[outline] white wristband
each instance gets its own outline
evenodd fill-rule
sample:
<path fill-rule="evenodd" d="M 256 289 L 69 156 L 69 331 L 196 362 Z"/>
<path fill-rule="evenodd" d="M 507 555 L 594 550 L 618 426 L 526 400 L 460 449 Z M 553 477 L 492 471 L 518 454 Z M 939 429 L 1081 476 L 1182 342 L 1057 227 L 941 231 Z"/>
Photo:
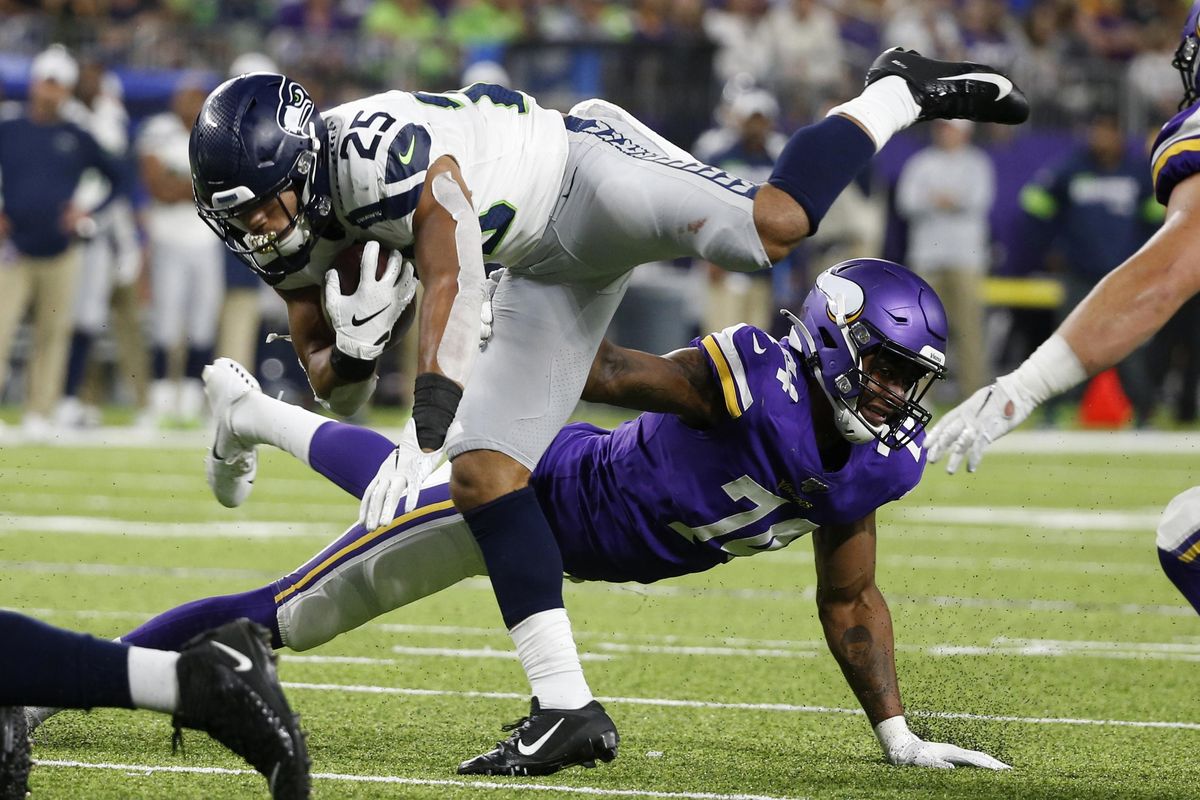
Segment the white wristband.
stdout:
<path fill-rule="evenodd" d="M 1035 406 L 1054 396 L 1061 394 L 1086 380 L 1088 376 L 1082 363 L 1061 334 L 1055 333 L 1038 348 L 1011 376 L 1027 399 Z"/>
<path fill-rule="evenodd" d="M 900 752 L 906 746 L 918 738 L 909 730 L 904 715 L 898 715 L 881 721 L 874 727 L 874 731 L 885 755 L 889 755 Z"/>

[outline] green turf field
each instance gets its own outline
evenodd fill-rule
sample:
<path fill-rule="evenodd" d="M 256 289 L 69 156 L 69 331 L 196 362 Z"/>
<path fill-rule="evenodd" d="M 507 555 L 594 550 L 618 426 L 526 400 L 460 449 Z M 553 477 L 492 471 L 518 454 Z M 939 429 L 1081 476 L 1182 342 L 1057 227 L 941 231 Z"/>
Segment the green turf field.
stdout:
<path fill-rule="evenodd" d="M 536 779 L 458 779 L 457 761 L 487 749 L 527 707 L 526 687 L 485 580 L 470 581 L 307 653 L 282 657 L 279 671 L 309 731 L 316 797 L 519 798 L 567 797 L 778 798 L 1182 798 L 1200 795 L 1199 621 L 1158 570 L 1152 536 L 1157 513 L 1171 496 L 1196 481 L 1196 457 L 1177 447 L 1175 454 L 992 453 L 977 476 L 948 478 L 936 467 L 907 499 L 880 512 L 879 583 L 895 615 L 900 679 L 914 729 L 931 737 L 985 750 L 1015 765 L 1010 773 L 889 768 L 825 644 L 814 610 L 811 550 L 807 540 L 700 575 L 652 586 L 570 584 L 566 594 L 591 684 L 622 729 L 621 755 L 613 764 Z M 113 637 L 172 604 L 209 594 L 252 588 L 299 565 L 357 515 L 357 503 L 279 453 L 264 452 L 254 497 L 244 508 L 229 512 L 209 498 L 199 436 L 158 447 L 3 446 L 0 456 L 0 603 L 57 624 Z M 197 732 L 187 736 L 185 753 L 171 755 L 169 719 L 148 713 L 61 714 L 36 734 L 35 798 L 216 798 L 265 796 L 265 782 Z"/>

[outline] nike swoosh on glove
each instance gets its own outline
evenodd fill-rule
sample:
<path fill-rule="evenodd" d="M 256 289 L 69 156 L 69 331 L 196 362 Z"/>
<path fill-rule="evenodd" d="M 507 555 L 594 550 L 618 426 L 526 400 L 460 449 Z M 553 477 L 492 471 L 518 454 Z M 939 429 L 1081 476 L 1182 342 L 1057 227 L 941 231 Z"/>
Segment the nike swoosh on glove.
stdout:
<path fill-rule="evenodd" d="M 360 263 L 361 272 L 358 287 L 352 295 L 343 296 L 338 271 L 333 268 L 326 273 L 324 291 L 325 311 L 336 337 L 335 347 L 343 353 L 357 359 L 368 361 L 376 359 L 382 354 L 396 322 L 415 294 L 416 280 L 411 262 L 405 261 L 399 251 L 391 251 L 383 275 L 376 277 L 380 244 L 373 241 L 365 244 Z"/>
<path fill-rule="evenodd" d="M 359 524 L 368 530 L 374 530 L 388 523 L 398 515 L 400 500 L 405 499 L 403 512 L 411 511 L 416 505 L 420 490 L 425 480 L 436 470 L 444 455 L 443 449 L 425 453 L 416 442 L 415 424 L 411 418 L 405 427 L 398 445 L 380 466 L 375 477 L 368 486 L 362 497 L 360 508 Z"/>
<path fill-rule="evenodd" d="M 955 474 L 965 455 L 967 459 L 967 472 L 975 472 L 981 461 L 986 447 L 1024 421 L 1037 405 L 1021 391 L 1019 383 L 1010 374 L 999 378 L 992 384 L 979 390 L 945 415 L 930 432 L 924 445 L 931 463 L 937 462 L 943 455 L 948 454 L 946 472 Z"/>

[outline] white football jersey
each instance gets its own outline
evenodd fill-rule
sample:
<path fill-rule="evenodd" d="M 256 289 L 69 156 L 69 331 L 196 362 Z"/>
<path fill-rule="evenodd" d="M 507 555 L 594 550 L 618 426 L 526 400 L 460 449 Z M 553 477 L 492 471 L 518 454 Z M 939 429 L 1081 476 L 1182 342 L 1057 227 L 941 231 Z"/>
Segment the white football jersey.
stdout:
<path fill-rule="evenodd" d="M 304 270 L 287 277 L 277 288 L 286 289 L 321 283 L 331 255 L 354 241 L 378 240 L 385 249 L 407 249 L 413 244 L 413 216 L 431 164 L 445 154 L 456 159 L 480 222 L 484 262 L 511 265 L 529 253 L 541 238 L 559 193 L 568 149 L 562 114 L 540 107 L 530 95 L 496 85 L 477 83 L 458 91 L 438 94 L 392 91 L 339 105 L 322 115 L 328 130 L 330 185 L 334 211 L 349 237 L 338 244 L 320 242 Z"/>

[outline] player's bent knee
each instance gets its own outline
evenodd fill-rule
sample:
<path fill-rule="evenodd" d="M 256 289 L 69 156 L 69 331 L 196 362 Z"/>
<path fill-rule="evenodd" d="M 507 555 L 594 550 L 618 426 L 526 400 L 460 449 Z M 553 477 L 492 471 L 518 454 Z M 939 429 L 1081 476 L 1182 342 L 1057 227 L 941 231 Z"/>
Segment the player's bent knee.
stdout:
<path fill-rule="evenodd" d="M 450 490 L 452 500 L 459 511 L 467 511 L 528 486 L 530 472 L 525 466 L 506 454 L 489 450 L 474 450 L 460 455 L 453 460 L 451 469 Z"/>

